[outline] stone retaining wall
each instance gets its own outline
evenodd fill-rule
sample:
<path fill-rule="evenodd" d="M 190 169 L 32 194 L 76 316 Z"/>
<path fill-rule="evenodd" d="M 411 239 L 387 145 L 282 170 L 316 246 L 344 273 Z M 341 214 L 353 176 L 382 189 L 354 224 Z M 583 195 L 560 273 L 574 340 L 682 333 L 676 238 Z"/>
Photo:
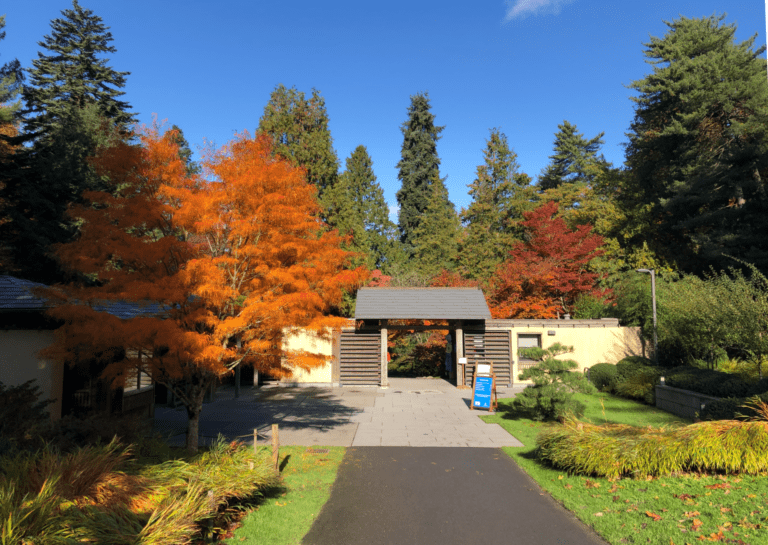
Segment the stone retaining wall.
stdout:
<path fill-rule="evenodd" d="M 702 406 L 718 400 L 719 398 L 691 391 L 664 385 L 657 385 L 655 390 L 656 394 L 656 407 L 665 411 L 688 419 L 695 420 L 702 409 Z"/>

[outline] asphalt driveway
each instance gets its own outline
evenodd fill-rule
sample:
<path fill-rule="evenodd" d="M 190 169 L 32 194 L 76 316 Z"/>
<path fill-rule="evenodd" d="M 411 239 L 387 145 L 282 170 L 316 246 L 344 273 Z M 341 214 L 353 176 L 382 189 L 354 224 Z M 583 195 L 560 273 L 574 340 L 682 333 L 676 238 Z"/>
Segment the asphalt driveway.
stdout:
<path fill-rule="evenodd" d="M 347 450 L 329 499 L 302 543 L 309 545 L 397 545 L 508 544 L 553 545 L 558 544 L 595 545 L 606 543 L 547 495 L 501 449 L 479 448 L 352 447 Z"/>

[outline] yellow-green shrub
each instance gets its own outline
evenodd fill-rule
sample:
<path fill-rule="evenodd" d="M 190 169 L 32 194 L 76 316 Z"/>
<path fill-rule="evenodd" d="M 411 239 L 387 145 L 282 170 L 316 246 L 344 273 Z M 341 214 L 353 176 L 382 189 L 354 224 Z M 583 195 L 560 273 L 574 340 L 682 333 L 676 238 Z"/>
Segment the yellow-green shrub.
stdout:
<path fill-rule="evenodd" d="M 538 455 L 555 466 L 573 473 L 611 478 L 623 476 L 638 477 L 666 475 L 684 471 L 697 471 L 756 474 L 768 471 L 768 405 L 759 401 L 755 405 L 761 420 L 703 422 L 675 428 L 643 428 L 624 425 L 593 425 L 571 418 L 559 426 L 551 426 L 537 437 Z"/>

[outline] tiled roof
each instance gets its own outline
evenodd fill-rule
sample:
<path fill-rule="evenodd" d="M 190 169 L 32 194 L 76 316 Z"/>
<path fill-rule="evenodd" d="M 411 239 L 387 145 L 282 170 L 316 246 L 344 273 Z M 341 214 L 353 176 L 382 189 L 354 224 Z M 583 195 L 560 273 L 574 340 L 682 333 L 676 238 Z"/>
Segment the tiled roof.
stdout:
<path fill-rule="evenodd" d="M 45 300 L 37 297 L 29 290 L 34 287 L 47 287 L 43 284 L 8 276 L 0 275 L 0 310 L 43 310 L 48 308 Z M 122 319 L 127 319 L 142 315 L 149 317 L 162 317 L 169 308 L 158 303 L 145 303 L 116 301 L 114 302 L 105 302 L 101 304 L 94 304 L 93 309 L 100 312 L 106 312 Z"/>
<path fill-rule="evenodd" d="M 445 319 L 490 320 L 491 316 L 482 291 L 478 288 L 362 288 L 358 291 L 355 315 L 355 319 Z"/>

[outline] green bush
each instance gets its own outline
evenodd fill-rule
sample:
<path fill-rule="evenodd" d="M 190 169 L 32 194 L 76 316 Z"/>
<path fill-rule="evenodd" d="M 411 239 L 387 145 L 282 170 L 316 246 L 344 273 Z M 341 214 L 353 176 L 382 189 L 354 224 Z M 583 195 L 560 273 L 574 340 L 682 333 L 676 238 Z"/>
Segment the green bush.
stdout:
<path fill-rule="evenodd" d="M 653 366 L 653 362 L 647 358 L 640 356 L 628 356 L 619 361 L 616 365 L 617 376 L 617 380 L 622 381 L 629 378 L 639 370 L 645 367 Z"/>
<path fill-rule="evenodd" d="M 588 369 L 588 377 L 598 390 L 602 391 L 606 391 L 610 390 L 611 385 L 617 373 L 617 369 L 615 364 L 605 363 L 599 363 Z"/>
<path fill-rule="evenodd" d="M 520 351 L 522 355 L 541 362 L 539 364 L 523 371 L 518 377 L 522 380 L 532 380 L 534 384 L 516 395 L 512 403 L 513 408 L 528 415 L 535 420 L 547 420 L 562 419 L 569 413 L 580 416 L 585 411 L 585 406 L 573 398 L 573 392 L 592 393 L 596 390 L 590 381 L 581 373 L 570 371 L 579 367 L 575 360 L 559 360 L 555 357 L 573 351 L 573 347 L 568 347 L 556 343 L 546 350 L 539 348 L 524 349 Z"/>
<path fill-rule="evenodd" d="M 38 401 L 43 390 L 31 380 L 20 385 L 8 387 L 0 381 L 0 455 L 18 450 L 35 450 L 43 445 L 40 437 L 45 431 L 50 421 L 48 407 L 54 400 Z"/>
<path fill-rule="evenodd" d="M 669 429 L 609 424 L 598 426 L 569 419 L 561 426 L 552 426 L 537 437 L 538 456 L 556 467 L 578 474 L 612 478 L 627 476 L 640 478 L 667 475 L 683 471 L 761 474 L 768 471 L 768 458 L 764 455 L 768 448 L 768 404 L 753 407 L 762 420 L 746 422 L 731 421 L 705 422 Z"/>
<path fill-rule="evenodd" d="M 614 386 L 614 392 L 619 396 L 643 401 L 645 403 L 651 405 L 655 405 L 655 387 L 658 383 L 661 375 L 661 371 L 655 367 L 642 366 L 635 369 L 634 373 L 630 375 L 621 382 L 616 382 Z"/>
<path fill-rule="evenodd" d="M 707 403 L 700 413 L 699 418 L 703 421 L 728 420 L 733 420 L 737 419 L 741 416 L 748 417 L 753 417 L 758 415 L 752 406 L 745 406 L 746 403 L 757 400 L 768 402 L 768 392 L 761 395 L 748 398 L 726 398 Z"/>
<path fill-rule="evenodd" d="M 669 369 L 664 372 L 666 385 L 712 396 L 725 398 L 732 397 L 746 397 L 752 394 L 763 393 L 755 391 L 764 385 L 760 384 L 751 385 L 737 376 L 713 370 L 687 366 Z"/>

